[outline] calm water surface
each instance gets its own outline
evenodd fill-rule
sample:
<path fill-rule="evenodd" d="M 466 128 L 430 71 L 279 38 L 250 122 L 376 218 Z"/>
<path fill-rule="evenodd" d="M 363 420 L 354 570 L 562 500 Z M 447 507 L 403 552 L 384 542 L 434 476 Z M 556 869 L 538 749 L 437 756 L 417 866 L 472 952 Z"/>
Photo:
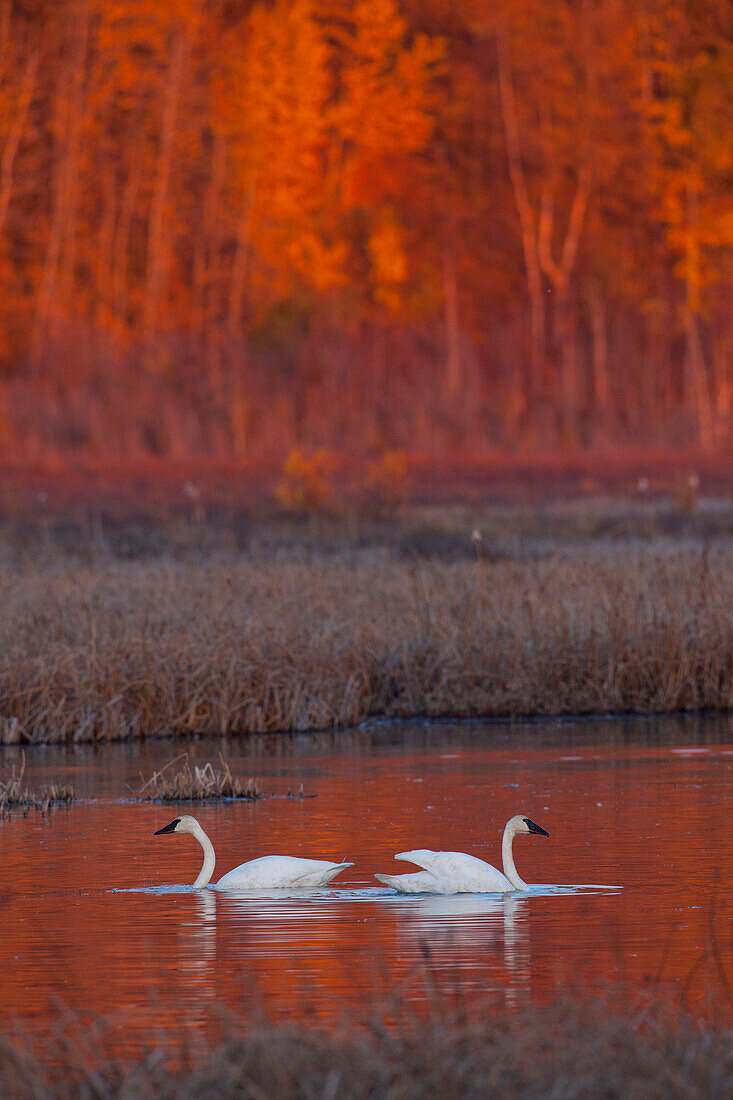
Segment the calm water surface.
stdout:
<path fill-rule="evenodd" d="M 110 1017 L 131 1046 L 151 1034 L 200 1026 L 215 1015 L 218 1005 L 315 1020 L 364 1011 L 379 991 L 397 985 L 416 1005 L 426 997 L 426 976 L 456 994 L 497 996 L 510 1006 L 528 998 L 545 999 L 569 979 L 643 981 L 659 977 L 700 997 L 714 975 L 710 962 L 686 978 L 710 942 L 711 907 L 725 964 L 733 970 L 731 935 L 733 720 L 718 718 L 497 726 L 411 726 L 371 728 L 350 735 L 264 738 L 253 743 L 195 741 L 188 746 L 193 760 L 215 759 L 220 748 L 236 774 L 256 775 L 272 797 L 249 804 L 223 803 L 173 807 L 129 801 L 140 779 L 181 752 L 181 742 L 27 751 L 27 773 L 32 783 L 68 777 L 82 799 L 69 809 L 2 822 L 3 861 L 1 962 L 4 981 L 2 1013 L 41 1027 L 63 1006 Z M 618 883 L 622 891 L 533 892 L 519 896 L 400 897 L 374 881 L 372 873 L 413 869 L 392 859 L 395 852 L 418 847 L 467 851 L 499 865 L 502 825 L 519 810 L 549 830 L 551 837 L 522 836 L 515 841 L 516 863 L 526 882 L 551 884 Z M 217 877 L 249 857 L 281 853 L 355 862 L 330 888 L 306 895 L 236 896 L 184 889 L 198 874 L 202 851 L 191 837 L 151 835 L 179 812 L 194 812 L 216 844 Z M 3 767 L 18 759 L 16 750 L 4 750 Z M 283 797 L 302 783 L 307 798 Z"/>

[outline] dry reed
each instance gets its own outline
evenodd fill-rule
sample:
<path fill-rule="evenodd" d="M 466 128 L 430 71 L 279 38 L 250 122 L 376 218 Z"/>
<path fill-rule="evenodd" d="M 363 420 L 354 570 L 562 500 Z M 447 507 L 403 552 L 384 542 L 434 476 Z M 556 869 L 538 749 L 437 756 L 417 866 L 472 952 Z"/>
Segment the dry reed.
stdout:
<path fill-rule="evenodd" d="M 23 755 L 19 771 L 13 766 L 8 777 L 0 779 L 0 816 L 7 817 L 12 810 L 19 809 L 26 811 L 34 809 L 46 814 L 54 804 L 70 805 L 74 800 L 73 786 L 65 783 L 54 783 L 42 786 L 38 791 L 23 785 L 25 769 L 25 755 Z"/>
<path fill-rule="evenodd" d="M 169 560 L 75 564 L 67 560 L 45 567 L 0 565 L 0 739 L 8 743 L 100 740 L 194 732 L 252 733 L 351 726 L 368 716 L 503 716 L 725 709 L 733 706 L 733 547 L 724 541 L 704 549 L 660 541 L 642 546 L 632 543 L 571 549 L 542 561 L 403 561 L 386 549 L 270 561 L 214 558 L 200 564 Z"/>
<path fill-rule="evenodd" d="M 209 760 L 201 766 L 192 766 L 187 758 L 179 770 L 171 776 L 165 775 L 166 770 L 182 758 L 177 758 L 145 780 L 137 791 L 135 798 L 148 801 L 197 801 L 230 798 L 244 800 L 254 800 L 261 796 L 258 781 L 252 778 L 242 779 L 233 776 L 229 767 L 220 755 L 221 769 L 216 769 Z"/>
<path fill-rule="evenodd" d="M 0 1092 L 17 1100 L 50 1100 L 71 1095 L 106 1099 L 181 1100 L 190 1097 L 242 1097 L 263 1100 L 303 1100 L 314 1097 L 336 1100 L 419 1100 L 424 1097 L 448 1097 L 463 1100 L 534 1100 L 538 1097 L 691 1100 L 730 1096 L 733 1091 L 733 1047 L 730 1024 L 706 1025 L 689 1014 L 675 1016 L 658 1008 L 614 1009 L 601 999 L 557 1002 L 548 1008 L 477 1014 L 445 1011 L 426 1020 L 377 1018 L 365 1027 L 344 1025 L 329 1032 L 309 1027 L 222 1020 L 220 1037 L 208 1046 L 187 1047 L 176 1057 L 155 1046 L 129 1059 L 96 1051 L 88 1027 L 55 1027 L 54 1038 L 34 1044 L 27 1038 L 0 1038 Z"/>

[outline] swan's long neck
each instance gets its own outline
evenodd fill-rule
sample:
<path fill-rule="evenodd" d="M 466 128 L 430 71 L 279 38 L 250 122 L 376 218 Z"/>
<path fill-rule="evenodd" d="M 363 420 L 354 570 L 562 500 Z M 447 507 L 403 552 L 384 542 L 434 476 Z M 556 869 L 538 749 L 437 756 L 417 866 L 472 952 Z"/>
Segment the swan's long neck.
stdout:
<path fill-rule="evenodd" d="M 192 834 L 199 842 L 204 852 L 204 861 L 200 872 L 196 880 L 193 885 L 194 890 L 207 886 L 211 879 L 215 868 L 215 852 L 212 844 L 208 836 L 198 824 Z"/>
<path fill-rule="evenodd" d="M 502 852 L 503 868 L 505 876 L 517 890 L 523 890 L 527 889 L 527 885 L 521 878 L 517 872 L 513 857 L 512 845 L 515 834 L 511 821 L 506 826 L 504 831 L 502 843 Z"/>

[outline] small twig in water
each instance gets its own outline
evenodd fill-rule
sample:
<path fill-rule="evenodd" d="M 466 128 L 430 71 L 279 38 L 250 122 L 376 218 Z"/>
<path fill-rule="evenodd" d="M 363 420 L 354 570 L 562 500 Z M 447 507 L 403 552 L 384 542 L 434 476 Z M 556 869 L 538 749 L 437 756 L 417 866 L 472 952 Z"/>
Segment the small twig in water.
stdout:
<path fill-rule="evenodd" d="M 145 789 L 157 780 L 162 774 L 164 772 L 174 764 L 183 759 L 188 757 L 188 752 L 183 752 L 169 762 L 160 769 L 154 772 L 152 776 L 146 781 L 143 784 L 138 790 L 135 797 L 140 798 Z M 141 779 L 143 778 L 141 773 Z"/>

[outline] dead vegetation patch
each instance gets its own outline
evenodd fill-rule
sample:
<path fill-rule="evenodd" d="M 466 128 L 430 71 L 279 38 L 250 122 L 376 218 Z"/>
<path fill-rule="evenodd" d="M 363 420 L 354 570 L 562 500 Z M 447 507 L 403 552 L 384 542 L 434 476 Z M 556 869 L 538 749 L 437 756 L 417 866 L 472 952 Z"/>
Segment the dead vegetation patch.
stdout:
<path fill-rule="evenodd" d="M 396 1021 L 392 1012 L 359 1026 L 347 1024 L 331 1029 L 220 1017 L 217 1037 L 207 1043 L 200 1034 L 198 1048 L 183 1042 L 180 1054 L 154 1045 L 129 1058 L 104 1052 L 104 1030 L 97 1026 L 98 1052 L 89 1029 L 56 1026 L 52 1038 L 34 1042 L 26 1036 L 0 1038 L 0 1092 L 17 1100 L 60 1100 L 71 1095 L 148 1100 L 182 1100 L 189 1097 L 246 1097 L 261 1100 L 302 1100 L 308 1096 L 338 1100 L 418 1100 L 423 1097 L 450 1097 L 459 1100 L 533 1100 L 540 1097 L 668 1098 L 672 1100 L 703 1100 L 730 1095 L 733 1078 L 733 1048 L 730 1025 L 718 1019 L 710 1025 L 691 1013 L 672 1014 L 647 1003 L 642 1009 L 612 1008 L 601 998 L 574 1001 L 569 998 L 543 1008 L 500 1009 L 478 1013 L 445 1006 L 424 1019 L 403 1012 Z"/>
<path fill-rule="evenodd" d="M 73 787 L 67 783 L 57 782 L 44 785 L 37 789 L 24 786 L 25 762 L 25 755 L 23 754 L 18 772 L 13 765 L 9 776 L 0 777 L 0 817 L 8 817 L 13 810 L 29 811 L 33 809 L 45 814 L 55 805 L 70 805 L 75 799 Z"/>
<path fill-rule="evenodd" d="M 201 765 L 192 765 L 185 753 L 153 773 L 151 777 L 144 781 L 134 796 L 138 799 L 148 801 L 197 801 L 223 799 L 255 800 L 262 795 L 257 780 L 251 777 L 244 779 L 233 776 L 228 765 L 220 755 L 221 768 L 217 768 L 209 761 Z M 174 774 L 165 774 L 169 768 L 181 760 L 185 759 L 182 767 Z"/>

